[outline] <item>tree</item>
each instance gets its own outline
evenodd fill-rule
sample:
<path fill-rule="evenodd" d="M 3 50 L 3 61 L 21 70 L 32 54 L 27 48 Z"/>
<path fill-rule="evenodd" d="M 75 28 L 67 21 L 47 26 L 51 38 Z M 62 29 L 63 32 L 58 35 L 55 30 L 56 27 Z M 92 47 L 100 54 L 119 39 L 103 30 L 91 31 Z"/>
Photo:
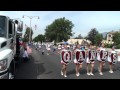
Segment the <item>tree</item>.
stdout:
<path fill-rule="evenodd" d="M 87 39 L 91 41 L 94 46 L 96 42 L 95 40 L 97 33 L 98 35 L 98 30 L 97 32 L 96 28 L 95 28 L 91 29 L 91 30 L 88 34 Z"/>
<path fill-rule="evenodd" d="M 75 39 L 83 39 L 82 35 L 80 33 L 77 38 L 76 36 Z"/>
<path fill-rule="evenodd" d="M 41 43 L 44 42 L 45 42 L 45 35 L 40 34 L 34 38 L 33 41 L 38 42 L 40 41 Z"/>
<path fill-rule="evenodd" d="M 45 30 L 45 34 L 47 41 L 51 41 L 55 40 L 55 42 L 62 42 L 62 40 L 67 41 L 70 37 L 71 36 L 73 35 L 72 30 L 73 26 L 74 26 L 71 20 L 70 22 L 67 18 L 66 20 L 64 16 L 63 18 L 56 19 L 53 23 L 47 26 Z"/>
<path fill-rule="evenodd" d="M 24 41 L 27 42 L 29 41 L 30 29 L 30 27 L 27 27 L 24 35 Z M 30 42 L 32 40 L 33 30 L 31 30 L 31 37 Z"/>
<path fill-rule="evenodd" d="M 115 45 L 119 45 L 120 43 L 120 32 L 115 32 L 113 35 L 113 41 Z"/>
<path fill-rule="evenodd" d="M 99 33 L 95 35 L 95 45 L 97 45 L 97 46 L 101 44 L 101 42 L 103 39 L 103 38 L 102 34 L 99 34 Z"/>

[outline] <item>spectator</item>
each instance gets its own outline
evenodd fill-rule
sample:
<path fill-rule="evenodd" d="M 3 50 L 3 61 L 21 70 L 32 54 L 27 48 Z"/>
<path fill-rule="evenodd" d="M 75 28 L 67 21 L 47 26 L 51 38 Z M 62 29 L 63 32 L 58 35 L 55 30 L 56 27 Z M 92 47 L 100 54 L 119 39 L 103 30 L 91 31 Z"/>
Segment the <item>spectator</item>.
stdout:
<path fill-rule="evenodd" d="M 27 48 L 24 48 L 23 57 L 22 55 L 23 59 L 24 63 L 25 62 L 29 60 L 28 51 L 27 53 Z"/>

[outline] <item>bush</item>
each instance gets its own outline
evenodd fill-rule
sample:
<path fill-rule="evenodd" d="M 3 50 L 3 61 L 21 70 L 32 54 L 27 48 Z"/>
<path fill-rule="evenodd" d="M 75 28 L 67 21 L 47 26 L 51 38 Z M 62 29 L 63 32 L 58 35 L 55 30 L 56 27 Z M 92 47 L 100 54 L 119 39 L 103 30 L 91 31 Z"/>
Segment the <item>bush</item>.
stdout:
<path fill-rule="evenodd" d="M 112 48 L 113 44 L 105 44 L 105 48 Z"/>
<path fill-rule="evenodd" d="M 120 49 L 120 44 L 118 45 L 116 45 L 116 49 Z"/>

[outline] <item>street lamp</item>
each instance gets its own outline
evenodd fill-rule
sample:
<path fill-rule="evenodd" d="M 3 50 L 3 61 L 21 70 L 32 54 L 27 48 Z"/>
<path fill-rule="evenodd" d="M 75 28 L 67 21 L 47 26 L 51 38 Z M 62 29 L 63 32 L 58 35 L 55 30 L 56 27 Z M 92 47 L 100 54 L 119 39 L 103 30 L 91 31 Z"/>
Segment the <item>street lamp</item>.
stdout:
<path fill-rule="evenodd" d="M 31 30 L 32 30 L 31 26 L 31 22 L 33 18 L 37 17 L 39 20 L 39 16 L 29 16 L 23 15 L 23 19 L 25 16 L 28 17 L 30 20 L 30 30 L 29 41 L 30 44 L 31 40 Z"/>

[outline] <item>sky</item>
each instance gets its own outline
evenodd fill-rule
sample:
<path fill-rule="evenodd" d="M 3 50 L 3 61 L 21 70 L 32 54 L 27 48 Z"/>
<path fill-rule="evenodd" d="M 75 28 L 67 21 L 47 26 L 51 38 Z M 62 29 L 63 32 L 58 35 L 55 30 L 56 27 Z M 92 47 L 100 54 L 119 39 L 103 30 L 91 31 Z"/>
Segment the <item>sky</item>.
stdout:
<path fill-rule="evenodd" d="M 65 18 L 71 20 L 74 25 L 73 29 L 71 30 L 75 33 L 74 37 L 78 36 L 80 33 L 82 36 L 86 36 L 88 33 L 92 28 L 96 28 L 100 33 L 107 32 L 114 30 L 119 30 L 120 28 L 120 11 L 0 11 L 0 15 L 3 15 L 8 16 L 13 19 L 14 19 L 18 18 L 22 20 L 24 24 L 24 28 L 23 33 L 25 32 L 25 23 L 28 26 L 30 26 L 30 19 L 27 17 L 26 16 L 39 16 L 40 18 L 41 19 L 33 18 L 32 21 L 31 25 L 33 29 L 34 34 L 33 37 L 33 38 L 39 34 L 43 34 L 45 33 L 44 29 L 45 31 L 46 26 L 50 25 L 55 19 L 65 17 Z M 36 31 L 34 27 L 36 24 L 37 26 Z M 22 18 L 23 15 L 27 15 L 24 17 L 26 18 Z"/>

